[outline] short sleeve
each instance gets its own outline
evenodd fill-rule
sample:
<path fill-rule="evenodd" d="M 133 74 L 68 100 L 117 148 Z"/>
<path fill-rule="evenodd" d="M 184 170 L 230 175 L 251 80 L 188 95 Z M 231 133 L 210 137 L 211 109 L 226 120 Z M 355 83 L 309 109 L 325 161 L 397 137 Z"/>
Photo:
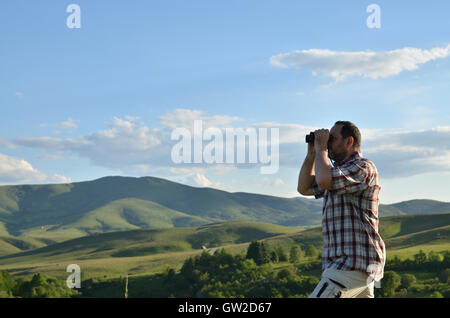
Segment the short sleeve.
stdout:
<path fill-rule="evenodd" d="M 318 185 L 315 179 L 314 179 L 313 183 L 311 187 L 311 191 L 312 191 L 316 199 L 322 198 L 324 196 L 325 190 L 321 189 Z"/>
<path fill-rule="evenodd" d="M 332 191 L 336 194 L 342 194 L 359 192 L 364 190 L 369 187 L 370 176 L 372 175 L 371 170 L 371 165 L 368 163 L 363 161 L 359 161 L 354 163 L 340 167 L 336 167 L 332 168 Z"/>

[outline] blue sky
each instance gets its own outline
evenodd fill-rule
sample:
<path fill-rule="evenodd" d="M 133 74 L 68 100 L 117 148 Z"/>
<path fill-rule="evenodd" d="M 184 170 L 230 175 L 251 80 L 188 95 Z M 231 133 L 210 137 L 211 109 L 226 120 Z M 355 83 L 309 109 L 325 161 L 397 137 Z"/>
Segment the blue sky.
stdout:
<path fill-rule="evenodd" d="M 0 35 L 3 45 L 0 51 L 0 184 L 72 182 L 89 180 L 108 175 L 157 176 L 197 186 L 210 186 L 229 191 L 247 191 L 291 197 L 295 195 L 298 173 L 305 154 L 304 133 L 310 129 L 323 127 L 330 128 L 336 120 L 352 120 L 363 130 L 362 153 L 375 161 L 382 179 L 381 202 L 389 203 L 418 198 L 425 198 L 449 201 L 450 173 L 450 74 L 449 1 L 433 1 L 433 5 L 420 1 L 184 1 L 18 1 L 3 3 L 0 12 Z M 170 130 L 199 118 L 213 127 L 280 127 L 280 169 L 276 175 L 260 175 L 260 169 L 236 165 L 174 165 L 170 160 Z M 66 24 L 68 4 L 77 3 L 81 9 L 81 29 L 69 29 Z M 375 2 L 381 8 L 381 29 L 368 29 L 366 8 Z"/>

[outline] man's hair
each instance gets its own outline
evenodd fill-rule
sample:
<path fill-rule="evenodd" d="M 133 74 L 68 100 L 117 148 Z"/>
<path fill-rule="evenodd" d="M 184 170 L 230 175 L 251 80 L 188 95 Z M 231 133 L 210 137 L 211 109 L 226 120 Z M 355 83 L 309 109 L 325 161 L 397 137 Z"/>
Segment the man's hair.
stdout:
<path fill-rule="evenodd" d="M 341 133 L 342 137 L 345 138 L 352 136 L 354 140 L 353 146 L 355 151 L 356 150 L 360 150 L 361 142 L 361 135 L 359 130 L 357 126 L 353 123 L 349 121 L 338 121 L 334 124 L 336 125 L 340 125 L 342 126 Z"/>

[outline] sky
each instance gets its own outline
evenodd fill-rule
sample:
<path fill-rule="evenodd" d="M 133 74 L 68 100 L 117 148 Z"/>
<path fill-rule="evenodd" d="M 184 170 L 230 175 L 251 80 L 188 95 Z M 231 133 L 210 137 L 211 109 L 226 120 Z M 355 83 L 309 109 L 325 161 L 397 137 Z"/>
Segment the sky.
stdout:
<path fill-rule="evenodd" d="M 154 176 L 198 187 L 211 187 L 232 192 L 248 192 L 287 197 L 299 196 L 296 190 L 299 170 L 306 154 L 305 134 L 316 129 L 332 127 L 337 120 L 351 120 L 362 131 L 362 154 L 377 165 L 381 182 L 380 203 L 392 203 L 414 199 L 450 200 L 450 37 L 449 2 L 445 0 L 425 1 L 293 1 L 255 0 L 76 1 L 49 0 L 33 1 L 3 1 L 0 11 L 0 110 L 0 185 L 80 182 L 113 175 L 141 177 Z M 266 165 L 259 152 L 256 164 L 250 161 L 250 141 L 242 145 L 249 151 L 245 161 L 223 160 L 176 163 L 174 149 L 181 139 L 174 138 L 174 131 L 179 128 L 190 133 L 192 144 L 199 135 L 202 148 L 223 134 L 224 150 L 231 146 L 225 137 L 225 131 L 239 128 L 257 133 L 259 139 L 266 130 L 271 161 L 278 157 L 278 169 L 272 173 L 262 173 L 261 167 Z M 211 140 L 204 137 L 205 130 L 219 132 Z M 201 121 L 203 131 L 195 130 L 195 121 Z M 269 139 L 275 129 L 279 138 Z M 257 143 L 258 152 L 265 145 Z"/>

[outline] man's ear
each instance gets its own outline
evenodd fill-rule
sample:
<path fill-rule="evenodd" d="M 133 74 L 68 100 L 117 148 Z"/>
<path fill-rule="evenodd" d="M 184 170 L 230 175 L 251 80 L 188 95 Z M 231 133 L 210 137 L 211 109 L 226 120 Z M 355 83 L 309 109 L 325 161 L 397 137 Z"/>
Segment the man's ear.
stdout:
<path fill-rule="evenodd" d="M 349 136 L 347 142 L 347 146 L 349 146 L 353 148 L 354 142 L 354 138 L 353 136 Z"/>

